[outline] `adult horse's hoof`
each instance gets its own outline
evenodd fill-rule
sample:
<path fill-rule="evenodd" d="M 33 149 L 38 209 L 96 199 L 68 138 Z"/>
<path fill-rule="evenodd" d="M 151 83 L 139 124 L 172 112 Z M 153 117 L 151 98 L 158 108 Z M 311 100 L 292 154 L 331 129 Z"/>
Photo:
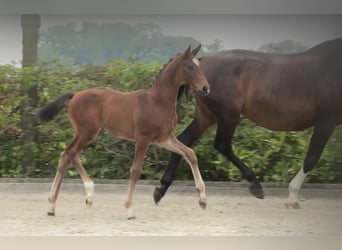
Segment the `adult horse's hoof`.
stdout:
<path fill-rule="evenodd" d="M 55 216 L 55 213 L 53 212 L 47 212 L 47 215 L 50 216 Z"/>
<path fill-rule="evenodd" d="M 251 183 L 251 184 L 249 188 L 250 192 L 250 193 L 254 195 L 255 197 L 260 199 L 264 199 L 264 192 L 262 187 L 259 182 L 255 182 Z"/>
<path fill-rule="evenodd" d="M 288 209 L 300 209 L 300 206 L 298 202 L 287 202 L 286 204 L 285 202 L 285 207 Z"/>
<path fill-rule="evenodd" d="M 162 198 L 163 196 L 160 191 L 160 188 L 156 187 L 154 191 L 153 197 L 154 199 L 155 204 L 158 205 L 158 204 Z"/>

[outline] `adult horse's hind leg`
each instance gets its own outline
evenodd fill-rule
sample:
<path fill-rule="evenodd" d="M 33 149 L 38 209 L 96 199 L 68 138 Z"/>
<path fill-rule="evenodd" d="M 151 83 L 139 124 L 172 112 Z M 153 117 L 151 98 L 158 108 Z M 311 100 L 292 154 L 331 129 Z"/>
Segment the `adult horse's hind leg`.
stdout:
<path fill-rule="evenodd" d="M 54 216 L 55 214 L 55 204 L 58 196 L 59 188 L 60 190 L 61 181 L 67 168 L 71 162 L 71 161 L 68 155 L 63 151 L 60 156 L 59 161 L 59 162 L 55 176 L 51 187 L 48 199 L 49 201 L 49 206 L 47 214 L 50 216 Z"/>
<path fill-rule="evenodd" d="M 296 209 L 300 208 L 298 200 L 298 194 L 303 183 L 305 179 L 308 174 L 315 166 L 319 160 L 325 146 L 335 127 L 335 124 L 332 122 L 328 122 L 319 124 L 314 127 L 313 134 L 311 138 L 308 151 L 305 158 L 303 167 L 299 171 L 295 177 L 292 180 L 289 185 L 289 195 L 288 200 L 285 205 L 288 208 L 292 208 Z"/>
<path fill-rule="evenodd" d="M 249 191 L 256 197 L 262 199 L 264 198 L 264 193 L 262 187 L 258 181 L 257 181 L 255 173 L 238 158 L 234 153 L 231 144 L 232 138 L 239 119 L 239 115 L 236 116 L 236 119 L 234 119 L 233 115 L 227 115 L 224 117 L 229 117 L 229 122 L 225 122 L 221 120 L 217 122 L 217 129 L 214 144 L 214 148 L 217 150 L 235 165 L 240 171 L 250 184 Z"/>
<path fill-rule="evenodd" d="M 165 171 L 163 176 L 160 181 L 161 185 L 160 187 L 156 187 L 154 191 L 154 201 L 157 205 L 162 198 L 165 194 L 169 187 L 172 183 L 175 177 L 178 165 L 181 158 L 181 155 L 175 153 L 171 153 L 168 165 Z M 203 132 L 215 122 L 209 121 L 204 124 L 203 121 L 205 121 L 203 118 L 201 125 L 196 118 L 188 126 L 177 138 L 181 142 L 185 145 L 190 147 L 203 133 Z"/>
<path fill-rule="evenodd" d="M 197 158 L 195 154 L 192 149 L 186 146 L 179 141 L 178 140 L 174 135 L 171 135 L 169 139 L 165 142 L 159 143 L 157 145 L 165 148 L 184 157 L 184 158 L 190 166 L 191 168 L 195 183 L 197 191 L 199 195 L 199 204 L 202 209 L 206 208 L 207 201 L 205 191 L 205 185 L 204 183 L 198 167 L 198 163 Z"/>

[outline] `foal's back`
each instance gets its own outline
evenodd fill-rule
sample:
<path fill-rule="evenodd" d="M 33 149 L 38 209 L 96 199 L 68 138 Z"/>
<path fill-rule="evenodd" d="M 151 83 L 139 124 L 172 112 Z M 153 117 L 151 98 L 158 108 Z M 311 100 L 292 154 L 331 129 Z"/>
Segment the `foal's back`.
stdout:
<path fill-rule="evenodd" d="M 68 104 L 68 113 L 69 119 L 76 131 L 81 129 L 95 131 L 102 129 L 106 129 L 114 134 L 127 139 L 133 139 L 134 135 L 133 126 L 133 118 L 134 110 L 136 106 L 137 96 L 145 90 L 130 92 L 122 92 L 100 87 L 101 88 L 94 88 L 76 92 Z"/>
<path fill-rule="evenodd" d="M 99 129 L 104 129 L 110 132 L 115 136 L 134 141 L 137 134 L 144 135 L 157 142 L 166 138 L 173 130 L 177 123 L 176 106 L 164 108 L 158 104 L 158 98 L 155 98 L 152 89 L 145 89 L 129 92 L 123 92 L 114 90 L 107 88 L 99 87 L 76 92 L 68 104 L 68 113 L 69 119 L 76 131 L 84 130 L 89 131 L 93 134 L 98 133 Z"/>

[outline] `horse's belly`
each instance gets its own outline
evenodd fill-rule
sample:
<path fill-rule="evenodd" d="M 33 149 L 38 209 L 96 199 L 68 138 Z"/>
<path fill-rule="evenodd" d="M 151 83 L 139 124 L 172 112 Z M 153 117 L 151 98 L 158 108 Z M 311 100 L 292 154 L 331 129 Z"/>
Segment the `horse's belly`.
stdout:
<path fill-rule="evenodd" d="M 287 131 L 291 131 L 302 130 L 312 126 L 313 124 L 313 117 L 311 112 L 294 111 L 280 112 L 277 110 L 271 110 L 249 110 L 243 113 L 247 118 L 259 125 L 268 129 L 274 130 Z"/>

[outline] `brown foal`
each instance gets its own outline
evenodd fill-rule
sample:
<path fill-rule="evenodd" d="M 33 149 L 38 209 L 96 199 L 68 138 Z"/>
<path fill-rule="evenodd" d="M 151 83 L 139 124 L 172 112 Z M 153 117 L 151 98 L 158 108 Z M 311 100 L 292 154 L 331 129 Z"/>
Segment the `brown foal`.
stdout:
<path fill-rule="evenodd" d="M 74 129 L 74 137 L 72 141 L 61 154 L 56 174 L 50 190 L 48 215 L 55 215 L 55 205 L 63 176 L 67 168 L 71 163 L 75 166 L 84 184 L 86 192 L 86 205 L 91 206 L 93 202 L 94 184 L 81 163 L 80 158 L 80 151 L 95 138 L 101 129 L 109 131 L 115 136 L 135 141 L 135 155 L 130 171 L 130 178 L 125 206 L 128 219 L 135 218 L 132 208 L 132 197 L 135 186 L 142 172 L 144 157 L 148 147 L 152 143 L 183 156 L 190 166 L 193 174 L 195 183 L 199 196 L 199 203 L 202 208 L 206 208 L 206 201 L 205 186 L 198 168 L 197 157 L 191 149 L 183 144 L 172 134 L 177 122 L 176 104 L 178 91 L 181 85 L 187 83 L 191 86 L 192 90 L 203 95 L 209 95 L 209 85 L 195 57 L 200 49 L 200 45 L 192 51 L 190 47 L 169 61 L 160 72 L 150 88 L 125 93 L 105 88 L 94 88 L 72 93 L 67 93 L 61 96 L 46 106 L 41 108 L 37 112 L 37 116 L 42 122 L 51 120 L 67 105 L 68 118 Z"/>

